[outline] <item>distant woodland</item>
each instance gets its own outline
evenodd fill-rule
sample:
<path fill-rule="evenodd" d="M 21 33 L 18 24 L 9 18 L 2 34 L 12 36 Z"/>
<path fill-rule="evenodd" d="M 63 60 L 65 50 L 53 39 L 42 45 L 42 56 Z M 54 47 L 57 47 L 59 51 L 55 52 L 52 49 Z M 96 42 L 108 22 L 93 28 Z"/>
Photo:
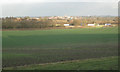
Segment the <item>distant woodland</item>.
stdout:
<path fill-rule="evenodd" d="M 113 24 L 118 24 L 118 17 L 81 17 L 70 19 L 58 19 L 60 18 L 52 19 L 47 18 L 49 17 L 40 18 L 42 17 L 37 18 L 25 17 L 18 17 L 20 18 L 12 17 L 4 17 L 6 18 L 2 18 L 2 28 L 5 29 L 13 29 L 28 28 L 40 28 L 55 27 L 64 27 L 64 24 L 73 24 L 75 26 L 87 26 L 87 24 L 97 23 L 100 24 L 110 23 Z M 59 24 L 59 26 L 56 25 Z"/>

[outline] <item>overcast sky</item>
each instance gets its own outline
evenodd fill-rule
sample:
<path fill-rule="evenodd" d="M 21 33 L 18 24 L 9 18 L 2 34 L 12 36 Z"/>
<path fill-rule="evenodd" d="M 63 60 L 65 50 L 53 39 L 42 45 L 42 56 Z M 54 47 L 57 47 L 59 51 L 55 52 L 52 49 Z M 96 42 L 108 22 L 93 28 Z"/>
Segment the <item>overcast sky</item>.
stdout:
<path fill-rule="evenodd" d="M 79 16 L 96 15 L 117 15 L 118 12 L 117 3 L 119 0 L 2 0 L 0 3 L 2 3 L 3 7 L 2 5 L 2 16 L 56 16 L 54 15 L 59 16 L 69 15 L 72 16 Z M 52 3 L 54 2 L 66 2 L 68 3 Z M 51 3 L 45 3 L 47 2 L 53 2 Z M 71 2 L 72 3 L 69 3 L 67 2 Z M 76 2 L 77 3 L 74 3 L 72 2 Z"/>
<path fill-rule="evenodd" d="M 32 2 L 115 2 L 120 0 L 0 0 L 0 3 L 6 4 L 11 3 L 21 3 L 26 2 L 26 3 L 30 2 L 34 3 Z"/>

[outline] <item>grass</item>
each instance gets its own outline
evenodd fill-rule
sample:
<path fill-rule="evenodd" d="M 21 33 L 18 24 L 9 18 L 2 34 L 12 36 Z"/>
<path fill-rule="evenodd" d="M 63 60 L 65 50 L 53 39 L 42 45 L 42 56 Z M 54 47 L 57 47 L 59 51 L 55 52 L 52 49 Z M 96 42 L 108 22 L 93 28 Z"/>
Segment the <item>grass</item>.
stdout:
<path fill-rule="evenodd" d="M 56 62 L 68 61 L 75 60 L 81 60 L 95 58 L 106 57 L 113 56 L 117 56 L 118 54 L 118 28 L 116 27 L 111 27 L 109 28 L 90 28 L 72 29 L 64 29 L 46 30 L 38 30 L 20 31 L 3 31 L 2 41 L 3 51 L 3 67 L 12 67 L 35 64 L 40 64 Z"/>
<path fill-rule="evenodd" d="M 15 70 L 13 69 L 20 70 L 118 70 L 118 57 L 116 56 L 112 57 L 97 58 L 92 59 L 80 60 L 68 61 L 64 62 L 52 63 L 44 64 L 30 65 L 26 66 L 14 67 L 10 67 L 3 69 L 6 70 Z"/>

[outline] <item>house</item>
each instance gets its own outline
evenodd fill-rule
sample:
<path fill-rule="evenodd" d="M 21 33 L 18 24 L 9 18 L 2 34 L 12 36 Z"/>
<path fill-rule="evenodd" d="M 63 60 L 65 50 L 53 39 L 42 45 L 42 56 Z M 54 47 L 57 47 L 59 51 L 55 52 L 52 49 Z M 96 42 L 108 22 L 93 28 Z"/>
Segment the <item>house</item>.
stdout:
<path fill-rule="evenodd" d="M 64 26 L 70 26 L 70 24 L 64 24 Z"/>
<path fill-rule="evenodd" d="M 110 23 L 106 23 L 105 26 L 111 26 L 111 24 Z"/>
<path fill-rule="evenodd" d="M 88 24 L 88 26 L 95 26 L 95 24 Z"/>
<path fill-rule="evenodd" d="M 16 18 L 15 21 L 21 21 L 23 19 L 19 18 Z"/>
<path fill-rule="evenodd" d="M 64 24 L 64 26 L 69 26 L 73 27 L 75 25 L 73 24 Z"/>

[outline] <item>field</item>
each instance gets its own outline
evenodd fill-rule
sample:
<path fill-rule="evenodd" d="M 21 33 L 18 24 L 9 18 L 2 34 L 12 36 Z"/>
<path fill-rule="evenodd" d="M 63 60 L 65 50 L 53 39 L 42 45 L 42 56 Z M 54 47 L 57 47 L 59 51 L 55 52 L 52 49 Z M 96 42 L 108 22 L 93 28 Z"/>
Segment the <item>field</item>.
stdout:
<path fill-rule="evenodd" d="M 3 49 L 3 67 L 12 67 L 30 65 L 37 64 L 52 63 L 57 62 L 61 62 L 75 60 L 81 60 L 95 58 L 107 57 L 116 56 L 118 55 L 118 28 L 116 27 L 108 27 L 104 28 L 90 28 L 72 29 L 63 29 L 45 30 L 34 30 L 16 31 L 3 31 L 3 37 L 2 35 L 3 43 L 2 41 Z"/>
<path fill-rule="evenodd" d="M 105 57 L 103 58 L 95 59 L 97 58 L 92 59 L 80 60 L 70 61 L 60 62 L 54 63 L 42 64 L 30 65 L 26 66 L 12 67 L 5 68 L 5 70 L 15 70 L 13 69 L 20 70 L 118 70 L 118 57 L 106 57 L 108 58 Z"/>

